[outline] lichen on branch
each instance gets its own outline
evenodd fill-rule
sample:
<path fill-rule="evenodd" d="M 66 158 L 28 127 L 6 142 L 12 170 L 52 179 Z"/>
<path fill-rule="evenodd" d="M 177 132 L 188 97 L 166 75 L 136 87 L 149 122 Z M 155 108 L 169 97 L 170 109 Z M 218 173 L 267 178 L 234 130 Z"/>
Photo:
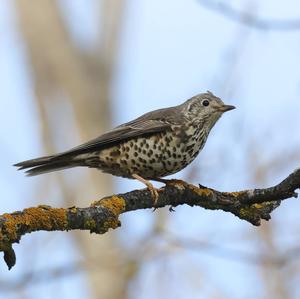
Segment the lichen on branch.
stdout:
<path fill-rule="evenodd" d="M 273 187 L 262 189 L 247 190 L 236 192 L 222 192 L 209 188 L 201 186 L 198 187 L 179 180 L 169 180 L 165 187 L 159 189 L 159 196 L 156 207 L 153 207 L 153 199 L 150 192 L 146 189 L 133 191 L 122 194 L 106 197 L 92 203 L 89 207 L 83 208 L 76 207 L 64 208 L 55 208 L 44 205 L 25 209 L 21 211 L 0 215 L 0 251 L 4 251 L 4 259 L 9 269 L 14 266 L 16 259 L 12 244 L 18 243 L 23 235 L 36 231 L 65 231 L 78 229 L 91 231 L 91 233 L 104 234 L 110 229 L 114 229 L 120 226 L 119 215 L 123 213 L 139 209 L 154 208 L 159 208 L 167 206 L 175 207 L 179 205 L 186 204 L 190 206 L 197 206 L 212 210 L 222 210 L 230 213 L 257 226 L 261 225 L 261 220 L 269 220 L 271 212 L 279 206 L 282 200 L 293 197 L 297 197 L 296 191 L 300 186 L 300 169 L 297 169 L 279 184 Z"/>

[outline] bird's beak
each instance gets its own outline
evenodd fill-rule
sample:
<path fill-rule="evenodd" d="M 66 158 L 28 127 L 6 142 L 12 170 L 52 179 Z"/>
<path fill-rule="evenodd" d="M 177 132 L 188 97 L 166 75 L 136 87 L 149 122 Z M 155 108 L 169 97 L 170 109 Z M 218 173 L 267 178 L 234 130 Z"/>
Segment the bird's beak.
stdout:
<path fill-rule="evenodd" d="M 234 109 L 237 107 L 230 105 L 222 105 L 218 110 L 222 112 L 226 112 Z"/>

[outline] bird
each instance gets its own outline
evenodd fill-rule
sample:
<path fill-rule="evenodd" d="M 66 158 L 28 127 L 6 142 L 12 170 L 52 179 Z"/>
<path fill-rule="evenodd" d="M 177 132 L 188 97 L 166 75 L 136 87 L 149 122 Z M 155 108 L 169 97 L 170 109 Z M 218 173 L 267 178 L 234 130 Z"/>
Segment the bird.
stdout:
<path fill-rule="evenodd" d="M 233 105 L 227 105 L 218 97 L 208 91 L 194 96 L 179 105 L 160 109 L 149 112 L 133 120 L 118 126 L 106 133 L 98 137 L 64 152 L 28 160 L 14 164 L 20 170 L 25 169 L 28 176 L 33 176 L 77 166 L 81 166 L 98 169 L 105 173 L 126 178 L 135 179 L 146 185 L 152 196 L 155 206 L 157 203 L 158 191 L 150 181 L 166 182 L 163 177 L 174 174 L 189 165 L 203 148 L 210 132 L 223 113 L 235 109 Z"/>

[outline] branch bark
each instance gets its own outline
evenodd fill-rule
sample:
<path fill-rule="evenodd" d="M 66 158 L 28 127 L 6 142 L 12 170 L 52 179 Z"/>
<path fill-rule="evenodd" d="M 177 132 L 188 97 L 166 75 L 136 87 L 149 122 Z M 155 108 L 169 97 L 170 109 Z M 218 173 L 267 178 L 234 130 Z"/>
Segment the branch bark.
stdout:
<path fill-rule="evenodd" d="M 146 188 L 142 190 L 135 190 L 127 193 L 109 196 L 94 202 L 88 207 L 84 208 L 73 207 L 67 208 L 53 208 L 45 205 L 34 207 L 11 213 L 6 213 L 0 216 L 0 251 L 4 251 L 4 259 L 9 269 L 14 266 L 16 259 L 12 244 L 19 243 L 21 237 L 27 233 L 41 230 L 48 231 L 88 230 L 92 233 L 103 234 L 107 232 L 110 228 L 115 229 L 121 225 L 119 218 L 120 214 L 131 211 L 141 209 L 153 208 L 153 200 L 150 193 Z M 212 210 L 222 210 L 233 214 L 241 219 L 249 222 L 254 225 L 259 226 L 262 220 L 269 220 L 271 212 L 279 206 L 282 200 L 293 197 L 297 197 L 296 189 L 300 188 L 300 167 L 277 185 L 269 188 L 261 189 L 254 189 L 235 192 L 222 192 L 202 186 L 197 187 L 180 180 L 170 180 L 167 185 L 159 190 L 159 198 L 156 208 L 168 206 L 175 207 L 179 205 L 186 204 L 190 206 L 197 206 Z"/>

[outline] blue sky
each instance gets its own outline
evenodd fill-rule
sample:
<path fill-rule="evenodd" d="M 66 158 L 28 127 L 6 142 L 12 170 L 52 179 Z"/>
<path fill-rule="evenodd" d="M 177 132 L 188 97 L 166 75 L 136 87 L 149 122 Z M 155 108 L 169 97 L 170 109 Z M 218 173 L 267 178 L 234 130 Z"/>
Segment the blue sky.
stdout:
<path fill-rule="evenodd" d="M 259 165 L 267 162 L 274 156 L 283 157 L 300 146 L 298 130 L 300 126 L 299 31 L 284 32 L 270 31 L 258 31 L 242 26 L 204 8 L 196 0 L 136 1 L 130 0 L 127 4 L 121 38 L 121 44 L 113 89 L 113 125 L 117 125 L 150 110 L 175 105 L 200 92 L 210 90 L 223 98 L 226 103 L 235 105 L 238 109 L 223 117 L 215 127 L 204 150 L 194 164 L 198 174 L 192 180 L 222 190 L 234 190 L 252 187 L 255 183 L 251 177 L 250 158 Z M 0 8 L 0 102 L 0 125 L 1 156 L 0 187 L 2 191 L 1 212 L 11 211 L 31 205 L 30 197 L 40 181 L 26 178 L 11 167 L 14 162 L 42 154 L 39 139 L 39 126 L 35 117 L 36 113 L 33 100 L 34 93 L 24 45 L 16 29 L 12 2 L 2 0 Z M 191 260 L 194 268 L 207 275 L 193 284 L 184 282 L 181 289 L 175 287 L 165 291 L 174 298 L 184 298 L 186 293 L 204 299 L 215 288 L 227 291 L 231 298 L 249 298 L 260 293 L 261 277 L 256 275 L 257 267 L 216 257 L 197 251 L 189 250 L 169 259 L 169 273 L 180 279 L 176 271 L 185 267 Z M 256 254 L 260 246 L 252 236 L 258 233 L 256 229 L 230 215 L 220 212 L 212 212 L 194 208 L 179 207 L 169 221 L 168 230 L 177 235 L 201 240 L 206 239 L 230 247 L 239 248 Z M 66 15 L 66 19 L 79 46 L 91 45 L 99 32 L 95 23 L 94 1 L 60 1 Z M 273 223 L 278 233 L 275 238 L 282 250 L 296 243 L 299 238 L 297 227 L 297 200 L 290 200 L 274 213 Z M 153 261 L 146 264 L 134 285 L 140 294 L 133 292 L 132 298 L 164 298 L 162 294 L 156 294 L 151 285 L 159 285 L 157 274 L 164 270 L 165 264 Z M 151 211 L 142 211 L 122 216 L 123 226 L 119 232 L 121 241 L 124 233 L 131 236 L 133 244 L 143 237 L 154 219 Z M 295 1 L 282 2 L 269 0 L 255 5 L 255 11 L 261 16 L 267 18 L 284 18 L 299 17 L 299 3 Z M 63 285 L 65 298 L 80 298 L 87 291 L 81 274 L 65 278 Z M 276 183 L 300 164 L 300 155 L 295 161 L 289 162 L 269 176 L 265 184 Z M 116 178 L 116 190 L 121 192 L 143 187 L 137 182 Z M 56 287 L 55 283 L 31 289 L 33 298 L 42 290 L 45 298 L 50 297 Z M 49 263 L 58 265 L 65 260 L 64 252 L 52 251 L 56 254 L 49 259 Z M 21 255 L 14 271 L 8 274 L 12 277 L 21 273 L 26 267 Z M 51 240 L 50 248 L 54 250 L 56 242 L 64 238 L 62 234 Z M 72 250 L 72 244 L 66 243 L 64 248 L 76 258 L 76 250 Z M 30 235 L 16 247 L 23 246 L 30 248 Z M 5 266 L 0 264 L 1 280 L 8 275 Z M 244 7 L 246 1 L 229 1 L 237 7 Z M 189 174 L 191 170 L 187 169 L 175 176 L 181 178 Z M 38 267 L 48 265 L 39 255 Z M 249 149 L 253 147 L 253 157 L 249 157 Z M 199 293 L 198 285 L 205 288 Z M 233 277 L 236 284 L 231 283 Z"/>

